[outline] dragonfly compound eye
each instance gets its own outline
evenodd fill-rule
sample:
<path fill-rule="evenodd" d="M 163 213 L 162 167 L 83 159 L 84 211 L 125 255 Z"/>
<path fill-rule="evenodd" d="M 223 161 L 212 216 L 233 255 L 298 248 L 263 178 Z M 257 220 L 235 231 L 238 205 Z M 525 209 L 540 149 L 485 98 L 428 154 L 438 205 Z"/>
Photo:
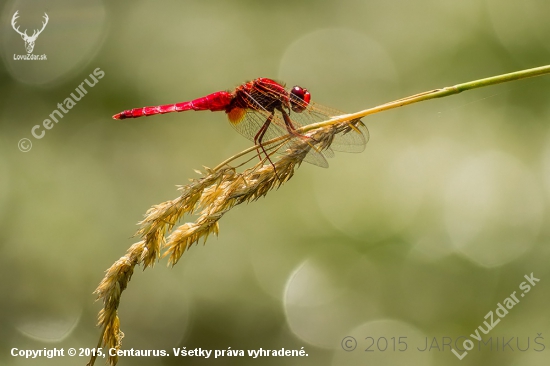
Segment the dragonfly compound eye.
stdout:
<path fill-rule="evenodd" d="M 307 89 L 303 88 L 299 86 L 296 86 L 291 89 L 290 94 L 290 99 L 291 107 L 294 112 L 300 113 L 306 109 L 310 101 L 311 96 Z"/>

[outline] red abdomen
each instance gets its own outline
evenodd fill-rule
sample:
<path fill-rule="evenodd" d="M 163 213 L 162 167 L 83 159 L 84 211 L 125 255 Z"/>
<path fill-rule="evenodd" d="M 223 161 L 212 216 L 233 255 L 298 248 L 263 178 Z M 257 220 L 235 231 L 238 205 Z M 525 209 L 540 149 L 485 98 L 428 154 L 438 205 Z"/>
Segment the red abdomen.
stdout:
<path fill-rule="evenodd" d="M 220 91 L 194 100 L 180 103 L 146 107 L 132 109 L 130 110 L 126 110 L 113 116 L 114 119 L 118 119 L 135 118 L 145 116 L 175 112 L 180 112 L 190 110 L 194 110 L 198 111 L 202 110 L 219 111 L 227 111 L 234 97 L 231 93 L 224 91 Z"/>

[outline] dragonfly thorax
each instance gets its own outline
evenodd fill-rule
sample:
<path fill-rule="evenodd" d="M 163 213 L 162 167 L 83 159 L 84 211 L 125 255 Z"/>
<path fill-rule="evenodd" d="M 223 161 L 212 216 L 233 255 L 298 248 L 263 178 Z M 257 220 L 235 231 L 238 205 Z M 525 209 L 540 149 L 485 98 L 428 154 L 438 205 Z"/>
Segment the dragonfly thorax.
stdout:
<path fill-rule="evenodd" d="M 273 80 L 265 78 L 259 78 L 242 85 L 235 90 L 235 96 L 228 110 L 235 108 L 246 108 L 258 110 L 264 110 L 271 112 L 284 109 L 288 111 L 291 110 L 298 113 L 304 111 L 309 103 L 310 99 L 310 94 L 307 89 L 296 86 L 289 91 L 285 90 L 284 85 L 278 83 Z"/>

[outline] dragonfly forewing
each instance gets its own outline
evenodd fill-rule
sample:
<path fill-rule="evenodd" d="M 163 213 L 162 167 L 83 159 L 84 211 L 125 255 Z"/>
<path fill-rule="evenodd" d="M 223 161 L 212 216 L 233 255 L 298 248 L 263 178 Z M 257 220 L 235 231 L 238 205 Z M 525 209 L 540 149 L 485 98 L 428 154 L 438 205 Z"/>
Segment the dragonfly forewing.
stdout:
<path fill-rule="evenodd" d="M 370 136 L 367 127 L 358 119 L 344 122 L 340 125 L 339 130 L 334 136 L 331 147 L 335 151 L 356 153 L 364 151 Z M 327 121 L 333 117 L 346 114 L 343 112 L 314 103 L 310 103 L 306 109 L 301 113 L 296 113 L 292 114 L 293 121 L 302 127 L 310 124 Z"/>

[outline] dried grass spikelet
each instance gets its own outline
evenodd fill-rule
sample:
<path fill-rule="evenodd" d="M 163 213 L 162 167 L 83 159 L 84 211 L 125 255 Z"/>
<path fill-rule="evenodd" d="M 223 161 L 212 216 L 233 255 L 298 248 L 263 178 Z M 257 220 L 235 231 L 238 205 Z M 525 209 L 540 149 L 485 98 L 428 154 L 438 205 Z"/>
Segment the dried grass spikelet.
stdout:
<path fill-rule="evenodd" d="M 325 150 L 330 147 L 335 135 L 339 133 L 348 132 L 353 129 L 358 131 L 356 127 L 350 127 L 350 124 L 355 125 L 362 122 L 358 120 L 328 126 L 317 129 L 308 134 L 309 139 L 303 139 L 295 143 L 273 164 L 267 164 L 263 161 L 239 174 L 234 168 L 226 167 L 219 171 L 207 169 L 207 173 L 202 179 L 213 177 L 216 183 L 204 188 L 199 199 L 195 201 L 194 212 L 200 211 L 199 218 L 193 223 L 185 223 L 173 231 L 167 239 L 163 256 L 169 256 L 169 265 L 175 265 L 187 249 L 202 238 L 206 241 L 209 235 L 213 233 L 217 235 L 219 231 L 218 221 L 230 210 L 235 206 L 245 202 L 254 201 L 264 196 L 271 190 L 280 186 L 293 177 L 296 168 L 300 165 L 310 149 Z M 275 150 L 286 141 L 282 142 L 270 148 Z M 315 140 L 315 144 L 310 143 Z M 221 176 L 217 175 L 221 171 Z"/>
<path fill-rule="evenodd" d="M 97 294 L 97 298 L 103 300 L 103 309 L 99 312 L 98 319 L 98 325 L 103 329 L 98 344 L 98 349 L 103 345 L 109 349 L 113 348 L 117 350 L 121 349 L 121 344 L 124 334 L 120 329 L 120 321 L 118 315 L 118 308 L 122 292 L 126 289 L 134 270 L 135 265 L 141 262 L 142 255 L 145 250 L 144 242 L 141 241 L 134 244 L 128 249 L 127 253 L 113 264 L 107 271 L 103 279 L 94 293 Z M 111 366 L 117 365 L 118 360 L 118 356 L 109 356 L 108 360 Z M 93 356 L 88 364 L 90 366 L 94 364 L 96 356 Z"/>
<path fill-rule="evenodd" d="M 98 325 L 103 329 L 98 345 L 119 350 L 124 335 L 120 329 L 118 309 L 122 292 L 126 289 L 136 265 L 142 264 L 143 268 L 152 267 L 161 254 L 169 257 L 168 264 L 173 266 L 177 263 L 185 251 L 201 239 L 206 240 L 210 234 L 218 234 L 219 228 L 218 221 L 230 210 L 241 203 L 254 201 L 291 179 L 296 169 L 302 162 L 311 149 L 322 151 L 329 148 L 336 134 L 345 133 L 357 128 L 351 126 L 363 123 L 356 119 L 313 129 L 304 135 L 311 138 L 295 139 L 290 145 L 288 136 L 275 139 L 267 149 L 272 153 L 285 148 L 280 158 L 272 164 L 266 162 L 267 158 L 241 172 L 229 165 L 230 159 L 214 169 L 207 168 L 200 178 L 194 179 L 187 185 L 178 187 L 181 194 L 177 198 L 151 207 L 146 213 L 136 234 L 142 239 L 130 247 L 125 255 L 115 262 L 108 270 L 95 292 L 97 299 L 103 301 L 103 308 L 98 315 Z M 172 231 L 177 222 L 187 214 L 199 214 L 196 222 L 187 222 Z M 108 356 L 108 361 L 111 366 L 117 365 L 118 356 Z M 92 366 L 95 362 L 95 355 L 87 365 Z M 166 239 L 166 233 L 171 231 L 170 235 Z"/>

